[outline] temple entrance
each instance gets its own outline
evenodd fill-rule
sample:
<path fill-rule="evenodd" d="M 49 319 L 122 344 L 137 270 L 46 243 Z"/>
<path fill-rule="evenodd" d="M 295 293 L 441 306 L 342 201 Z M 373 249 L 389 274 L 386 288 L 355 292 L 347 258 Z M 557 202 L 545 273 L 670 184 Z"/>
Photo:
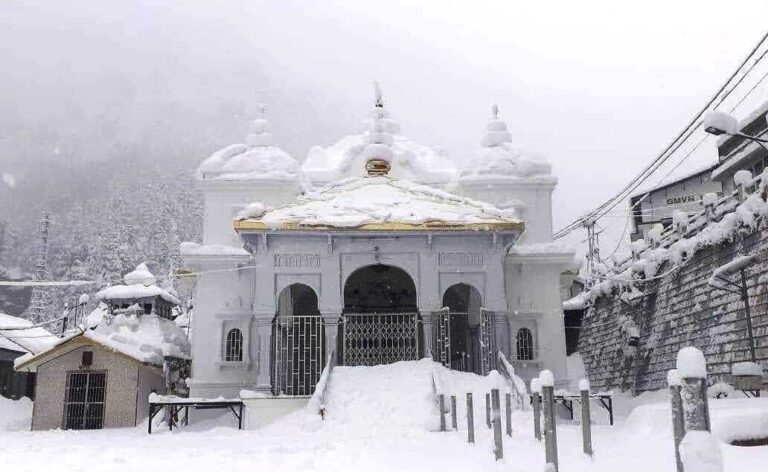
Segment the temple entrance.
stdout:
<path fill-rule="evenodd" d="M 450 286 L 443 295 L 443 309 L 438 316 L 437 336 L 436 345 L 440 362 L 454 370 L 483 374 L 487 373 L 489 356 L 488 342 L 483 342 L 490 327 L 489 314 L 482 309 L 482 297 L 477 289 L 467 284 L 461 283 Z"/>
<path fill-rule="evenodd" d="M 340 360 L 345 365 L 372 365 L 385 364 L 405 360 L 414 360 L 420 357 L 421 344 L 419 340 L 421 335 L 417 304 L 416 287 L 410 276 L 402 269 L 390 265 L 377 264 L 358 269 L 349 276 L 344 287 L 344 308 L 342 330 L 340 338 Z"/>
<path fill-rule="evenodd" d="M 318 299 L 313 289 L 303 284 L 293 284 L 282 290 L 278 298 L 278 310 L 273 324 L 272 347 L 272 386 L 274 395 L 304 396 L 312 395 L 325 365 L 324 334 L 323 320 L 318 309 Z"/>

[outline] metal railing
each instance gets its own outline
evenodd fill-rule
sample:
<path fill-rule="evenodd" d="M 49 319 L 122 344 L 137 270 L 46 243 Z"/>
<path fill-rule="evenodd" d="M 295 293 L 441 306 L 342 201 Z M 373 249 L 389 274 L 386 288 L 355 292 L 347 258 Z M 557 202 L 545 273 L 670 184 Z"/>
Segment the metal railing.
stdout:
<path fill-rule="evenodd" d="M 323 320 L 320 315 L 301 315 L 285 316 L 281 315 L 276 317 L 273 323 L 272 340 L 272 386 L 274 395 L 301 396 L 308 396 L 313 394 L 316 385 L 320 379 L 325 361 L 325 353 L 324 349 L 325 339 Z"/>
<path fill-rule="evenodd" d="M 342 315 L 343 365 L 354 366 L 360 365 L 367 366 L 385 364 L 407 360 L 417 360 L 420 354 L 419 331 L 419 318 L 418 313 L 346 313 Z"/>

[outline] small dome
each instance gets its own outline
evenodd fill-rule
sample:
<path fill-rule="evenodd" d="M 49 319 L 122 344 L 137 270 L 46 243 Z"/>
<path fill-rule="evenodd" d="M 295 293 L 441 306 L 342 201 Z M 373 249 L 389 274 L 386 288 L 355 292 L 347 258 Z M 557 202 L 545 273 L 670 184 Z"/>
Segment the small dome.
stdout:
<path fill-rule="evenodd" d="M 216 152 L 203 162 L 197 169 L 197 178 L 203 180 L 297 180 L 299 176 L 299 164 L 290 154 L 275 145 L 269 121 L 264 117 L 264 111 L 262 108 L 262 116 L 251 123 L 250 133 L 246 136 L 245 144 L 236 144 L 228 146 Z"/>
<path fill-rule="evenodd" d="M 492 107 L 492 117 L 486 128 L 486 133 L 481 142 L 481 146 L 475 153 L 461 172 L 459 177 L 459 181 L 480 180 L 528 179 L 545 180 L 554 180 L 551 171 L 551 165 L 539 155 L 531 152 L 519 145 L 512 142 L 511 135 L 505 122 L 498 117 L 498 107 Z"/>

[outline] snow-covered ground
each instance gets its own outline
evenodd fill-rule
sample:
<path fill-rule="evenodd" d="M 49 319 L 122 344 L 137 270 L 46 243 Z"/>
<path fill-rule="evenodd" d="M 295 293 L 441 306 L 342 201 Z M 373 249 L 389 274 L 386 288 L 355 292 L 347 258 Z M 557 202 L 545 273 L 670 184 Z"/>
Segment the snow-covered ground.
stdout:
<path fill-rule="evenodd" d="M 542 471 L 544 459 L 543 446 L 533 438 L 531 411 L 514 412 L 512 438 L 504 437 L 504 461 L 493 461 L 491 432 L 485 427 L 483 399 L 475 397 L 476 444 L 466 444 L 466 422 L 460 414 L 458 432 L 435 432 L 437 410 L 424 394 L 433 386 L 424 380 L 432 369 L 422 363 L 411 368 L 411 375 L 401 379 L 384 368 L 366 373 L 342 367 L 331 377 L 326 421 L 308 412 L 300 412 L 258 431 L 238 431 L 230 414 L 206 421 L 194 421 L 189 427 L 172 433 L 162 429 L 149 437 L 145 426 L 121 430 L 28 432 L 19 430 L 20 421 L 28 420 L 31 410 L 29 401 L 0 400 L 0 461 L 2 469 L 16 472 L 57 470 L 62 471 L 241 471 L 268 470 L 299 471 Z M 664 391 L 632 399 L 617 395 L 616 402 L 621 416 L 633 405 L 638 405 L 628 418 L 620 416 L 617 426 L 607 426 L 605 412 L 593 405 L 595 459 L 582 455 L 580 425 L 562 417 L 558 425 L 560 468 L 562 472 L 600 471 L 674 471 L 674 460 L 668 405 Z M 712 400 L 713 433 L 721 440 L 733 439 L 734 430 L 749 430 L 759 433 L 768 433 L 768 399 Z M 721 443 L 726 471 L 762 471 L 768 461 L 768 447 L 737 447 Z M 460 388 L 456 381 L 440 373 L 442 383 L 450 392 Z M 358 384 L 354 391 L 333 389 Z M 387 395 L 398 390 L 402 395 Z"/>

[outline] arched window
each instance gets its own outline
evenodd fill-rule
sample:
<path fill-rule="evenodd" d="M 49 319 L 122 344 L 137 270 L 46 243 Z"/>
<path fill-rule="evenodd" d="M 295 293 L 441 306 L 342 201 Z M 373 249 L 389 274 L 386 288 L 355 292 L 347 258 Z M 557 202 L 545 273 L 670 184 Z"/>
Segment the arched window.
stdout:
<path fill-rule="evenodd" d="M 225 361 L 232 362 L 242 362 L 243 358 L 242 353 L 243 338 L 240 330 L 235 328 L 230 330 L 227 334 L 225 349 Z"/>
<path fill-rule="evenodd" d="M 517 348 L 517 360 L 532 360 L 534 356 L 533 343 L 533 337 L 531 331 L 527 328 L 524 327 L 519 329 L 516 336 Z"/>

